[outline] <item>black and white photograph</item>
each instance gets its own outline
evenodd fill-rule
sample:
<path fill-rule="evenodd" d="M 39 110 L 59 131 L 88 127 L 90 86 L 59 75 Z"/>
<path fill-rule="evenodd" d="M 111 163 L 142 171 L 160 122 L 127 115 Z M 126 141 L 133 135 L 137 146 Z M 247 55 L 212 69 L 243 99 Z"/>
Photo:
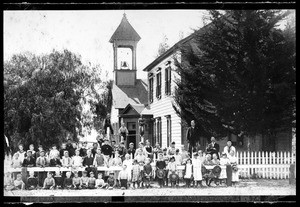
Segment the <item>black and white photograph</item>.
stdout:
<path fill-rule="evenodd" d="M 288 201 L 296 196 L 296 10 L 288 8 L 246 9 L 195 8 L 145 9 L 122 7 L 99 9 L 67 9 L 44 9 L 41 5 L 27 9 L 15 9 L 6 4 L 7 9 L 3 11 L 3 123 L 3 193 L 6 203 L 67 203 L 174 202 L 195 202 Z"/>

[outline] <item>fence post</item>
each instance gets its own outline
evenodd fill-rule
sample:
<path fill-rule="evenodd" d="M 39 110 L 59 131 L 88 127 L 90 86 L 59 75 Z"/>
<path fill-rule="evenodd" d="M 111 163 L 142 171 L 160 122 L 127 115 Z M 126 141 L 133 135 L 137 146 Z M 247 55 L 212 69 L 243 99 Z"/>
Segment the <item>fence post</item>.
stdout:
<path fill-rule="evenodd" d="M 293 184 L 294 185 L 296 183 L 295 178 L 295 164 L 290 164 L 289 173 L 290 174 L 289 179 L 289 184 Z"/>

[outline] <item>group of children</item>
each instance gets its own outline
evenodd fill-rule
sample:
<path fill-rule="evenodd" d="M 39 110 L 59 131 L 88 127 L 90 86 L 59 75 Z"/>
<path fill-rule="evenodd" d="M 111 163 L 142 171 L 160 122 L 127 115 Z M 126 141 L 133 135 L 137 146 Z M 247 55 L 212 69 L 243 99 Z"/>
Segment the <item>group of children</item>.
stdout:
<path fill-rule="evenodd" d="M 39 150 L 37 159 L 33 158 L 32 148 L 25 154 L 21 146 L 20 152 L 15 153 L 12 163 L 13 169 L 20 166 L 27 167 L 45 167 L 49 166 L 54 167 L 66 167 L 71 170 L 63 173 L 59 171 L 53 172 L 35 172 L 32 170 L 28 170 L 29 176 L 26 180 L 22 179 L 22 174 L 18 173 L 13 176 L 8 172 L 5 177 L 4 186 L 6 190 L 21 189 L 26 189 L 30 190 L 37 189 L 98 189 L 102 188 L 107 189 L 119 188 L 124 189 L 133 188 L 149 188 L 153 180 L 157 180 L 160 188 L 171 185 L 171 187 L 179 186 L 179 182 L 185 181 L 185 187 L 195 187 L 202 186 L 203 174 L 202 167 L 210 165 L 229 165 L 236 169 L 236 159 L 233 151 L 228 158 L 226 153 L 222 153 L 220 160 L 217 154 L 209 155 L 204 153 L 200 150 L 190 157 L 184 147 L 180 150 L 175 148 L 175 142 L 168 150 L 159 150 L 153 157 L 155 150 L 144 150 L 143 145 L 139 145 L 139 148 L 132 152 L 132 154 L 126 153 L 124 157 L 121 157 L 117 149 L 112 156 L 106 155 L 101 152 L 101 148 L 96 148 L 93 154 L 92 149 L 86 149 L 86 156 L 80 156 L 81 152 L 79 149 L 75 149 L 74 155 L 70 158 L 68 150 L 61 152 L 57 150 L 50 151 L 51 159 L 46 158 L 43 150 Z M 233 169 L 232 178 L 233 183 L 238 181 L 238 172 Z M 219 179 L 226 179 L 227 175 L 226 171 L 222 169 Z M 98 171 L 97 167 L 108 167 L 107 171 Z M 122 167 L 122 170 L 108 170 L 114 166 Z M 20 156 L 23 156 L 23 162 L 20 162 Z M 78 169 L 84 167 L 84 172 Z M 183 169 L 177 167 L 184 165 Z"/>

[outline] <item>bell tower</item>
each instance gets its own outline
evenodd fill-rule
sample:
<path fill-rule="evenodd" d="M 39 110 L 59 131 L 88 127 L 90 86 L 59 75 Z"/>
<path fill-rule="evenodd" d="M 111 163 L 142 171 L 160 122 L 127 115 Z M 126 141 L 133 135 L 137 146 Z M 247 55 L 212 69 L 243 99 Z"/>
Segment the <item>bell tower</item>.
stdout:
<path fill-rule="evenodd" d="M 114 58 L 114 81 L 116 85 L 125 86 L 134 86 L 136 83 L 136 71 L 137 73 L 136 64 L 136 57 L 137 43 L 141 38 L 128 21 L 125 12 L 120 24 L 112 36 L 109 42 L 113 44 Z"/>

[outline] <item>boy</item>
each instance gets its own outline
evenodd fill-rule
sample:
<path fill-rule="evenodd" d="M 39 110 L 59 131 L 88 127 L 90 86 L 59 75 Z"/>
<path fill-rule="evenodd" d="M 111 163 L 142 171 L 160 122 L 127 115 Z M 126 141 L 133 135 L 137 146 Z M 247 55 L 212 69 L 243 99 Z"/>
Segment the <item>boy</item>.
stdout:
<path fill-rule="evenodd" d="M 84 158 L 87 154 L 87 142 L 83 142 L 83 144 L 81 148 L 80 149 L 80 156 Z"/>
<path fill-rule="evenodd" d="M 25 188 L 25 184 L 22 180 L 22 176 L 20 172 L 18 175 L 17 173 L 17 177 L 15 181 L 14 179 L 14 189 L 19 190 L 24 190 Z"/>
<path fill-rule="evenodd" d="M 40 156 L 37 158 L 36 163 L 36 167 L 40 167 L 44 168 L 44 167 L 48 166 L 48 162 L 45 156 L 45 153 L 42 149 L 39 153 Z M 43 183 L 47 175 L 47 173 L 45 172 L 38 172 L 38 178 L 40 187 L 43 187 Z"/>
<path fill-rule="evenodd" d="M 51 159 L 50 160 L 50 167 L 61 167 L 62 163 L 61 165 L 61 162 L 59 158 L 59 154 L 57 155 L 57 154 L 52 156 L 55 156 Z"/>
<path fill-rule="evenodd" d="M 109 175 L 108 179 L 107 180 L 107 189 L 111 190 L 115 187 L 116 183 L 116 179 L 114 178 L 114 174 L 112 171 Z"/>
<path fill-rule="evenodd" d="M 127 181 L 129 181 L 128 171 L 127 173 L 126 168 L 128 166 L 124 165 L 123 164 L 122 169 L 119 173 L 118 178 L 119 182 L 120 180 L 121 190 L 123 190 L 127 189 Z"/>
<path fill-rule="evenodd" d="M 79 176 L 78 178 L 78 173 L 76 170 L 74 173 L 74 176 L 72 180 L 73 188 L 76 189 L 81 189 L 82 187 L 82 182 L 80 178 Z"/>
<path fill-rule="evenodd" d="M 36 152 L 36 160 L 39 156 L 40 158 L 40 152 L 45 150 L 42 149 L 44 148 L 42 147 L 44 146 L 40 145 L 38 147 L 38 152 Z"/>
<path fill-rule="evenodd" d="M 63 184 L 63 180 L 61 174 L 61 173 L 58 169 L 55 173 L 54 179 L 56 184 L 56 188 L 58 189 L 62 189 Z"/>
<path fill-rule="evenodd" d="M 158 178 L 158 182 L 161 189 L 164 185 L 166 170 L 165 172 L 166 168 L 166 163 L 163 159 L 163 155 L 164 154 L 160 153 L 158 155 L 158 160 L 156 162 L 156 170 L 157 168 L 156 174 L 159 176 L 157 176 Z M 162 175 L 158 175 L 158 170 L 163 170 L 162 173 L 163 171 Z"/>
<path fill-rule="evenodd" d="M 131 180 L 133 185 L 133 189 L 135 189 L 135 183 L 137 183 L 137 187 L 139 187 L 139 181 L 140 171 L 140 167 L 136 159 L 133 160 L 132 171 L 132 180 Z"/>
<path fill-rule="evenodd" d="M 87 189 L 88 185 L 88 181 L 89 177 L 87 175 L 87 171 L 83 171 L 82 174 L 81 181 L 82 185 L 82 189 Z"/>
<path fill-rule="evenodd" d="M 32 153 L 32 157 L 36 160 L 37 156 L 36 158 L 36 151 L 34 150 L 34 146 L 35 145 L 31 144 L 29 145 L 29 149 Z"/>
<path fill-rule="evenodd" d="M 148 158 L 147 157 L 146 162 L 143 169 L 144 177 L 145 187 L 148 188 L 150 187 L 150 179 L 152 175 L 152 166 L 150 164 L 150 158 Z"/>
<path fill-rule="evenodd" d="M 35 165 L 36 160 L 34 158 L 32 155 L 32 153 L 29 149 L 27 152 L 27 155 L 23 162 L 22 166 L 25 167 L 34 167 Z"/>
<path fill-rule="evenodd" d="M 102 173 L 98 173 L 98 177 L 96 181 L 96 186 L 94 186 L 98 189 L 104 188 L 107 186 L 107 182 L 106 184 L 103 179 L 102 180 L 103 174 Z"/>
<path fill-rule="evenodd" d="M 64 189 L 67 189 L 68 190 L 72 188 L 73 182 L 73 181 L 71 177 L 71 172 L 69 171 L 67 172 L 66 173 L 66 178 L 64 180 Z"/>
<path fill-rule="evenodd" d="M 52 149 L 50 150 L 49 157 L 51 159 L 55 157 L 58 157 L 60 154 L 58 150 L 57 151 L 57 147 L 54 143 L 52 146 Z"/>
<path fill-rule="evenodd" d="M 50 190 L 54 189 L 55 185 L 55 181 L 53 177 L 52 178 L 52 174 L 53 173 L 49 172 L 48 171 L 47 176 L 44 181 L 43 188 L 44 189 L 50 189 Z"/>
<path fill-rule="evenodd" d="M 27 189 L 29 190 L 33 190 L 37 189 L 38 185 L 38 181 L 36 177 L 34 177 L 34 171 L 29 171 L 29 176 L 27 180 Z"/>
<path fill-rule="evenodd" d="M 72 159 L 69 157 L 69 153 L 66 149 L 66 151 L 64 151 L 64 156 L 62 158 L 62 167 L 71 167 L 72 163 Z"/>
<path fill-rule="evenodd" d="M 66 143 L 62 143 L 61 148 L 59 151 L 60 153 L 60 157 L 61 159 L 64 155 L 64 151 L 68 150 L 66 148 Z"/>
<path fill-rule="evenodd" d="M 95 189 L 96 183 L 96 178 L 94 176 L 94 172 L 91 171 L 90 174 L 90 176 L 88 180 L 88 189 Z"/>

